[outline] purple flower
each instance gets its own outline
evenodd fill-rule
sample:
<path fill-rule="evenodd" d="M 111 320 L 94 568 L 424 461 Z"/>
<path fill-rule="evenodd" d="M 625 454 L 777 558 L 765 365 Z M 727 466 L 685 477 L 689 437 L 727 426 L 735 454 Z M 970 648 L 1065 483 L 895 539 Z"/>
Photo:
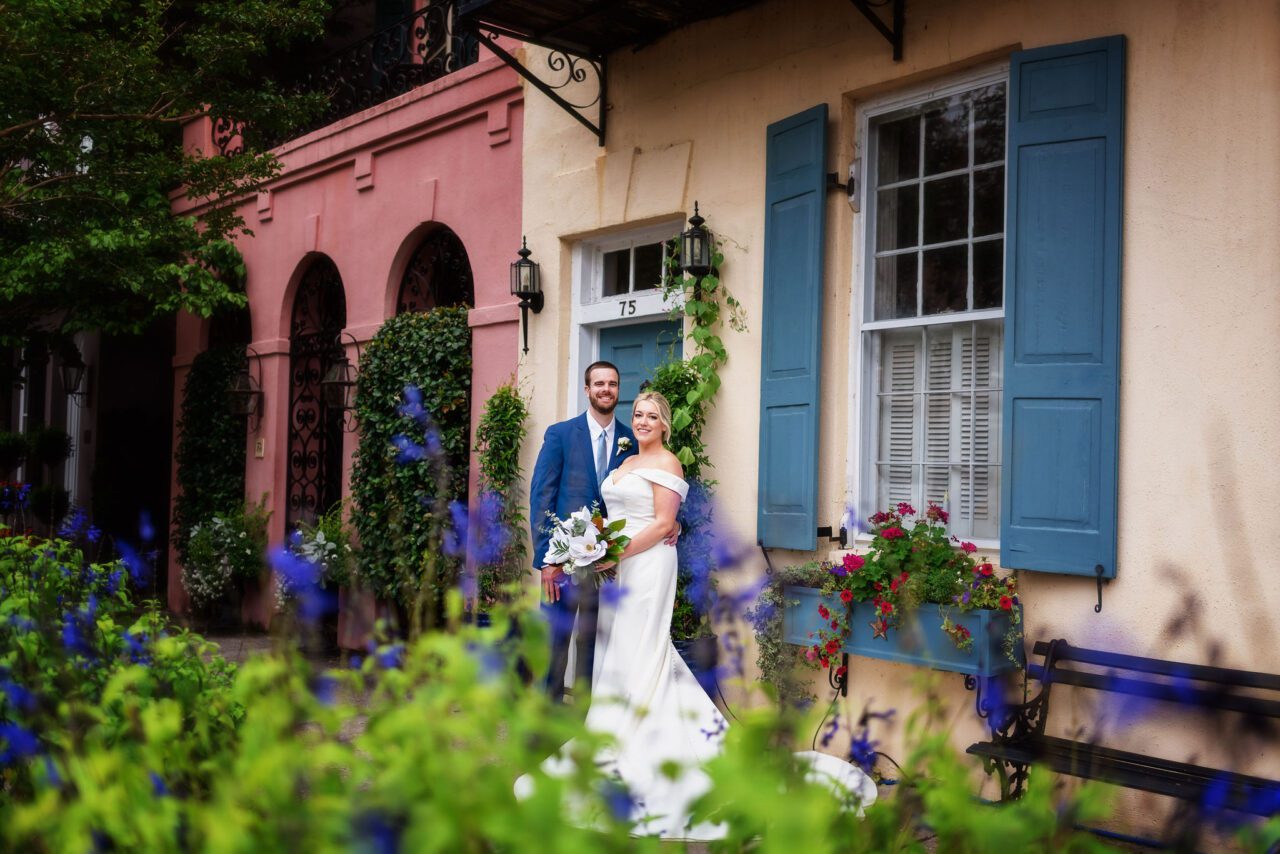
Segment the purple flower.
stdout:
<path fill-rule="evenodd" d="M 422 446 L 415 443 L 406 435 L 398 434 L 390 440 L 394 448 L 398 451 L 395 462 L 399 465 L 403 465 L 425 459 L 427 451 Z"/>
<path fill-rule="evenodd" d="M 400 851 L 403 828 L 400 822 L 394 821 L 379 812 L 366 812 L 357 816 L 353 823 L 353 832 L 352 849 L 373 854 L 395 854 Z"/>
<path fill-rule="evenodd" d="M 634 812 L 641 804 L 623 782 L 616 779 L 609 779 L 601 782 L 601 793 L 614 819 L 619 822 L 629 822 Z"/>
<path fill-rule="evenodd" d="M 403 659 L 404 651 L 404 645 L 398 642 L 385 647 L 380 648 L 376 654 L 376 659 L 379 665 L 386 669 L 395 669 L 400 667 Z"/>
<path fill-rule="evenodd" d="M 95 544 L 101 540 L 102 532 L 99 528 L 93 525 L 90 525 L 86 532 L 86 536 L 89 542 Z"/>
<path fill-rule="evenodd" d="M 164 780 L 156 771 L 149 771 L 149 777 L 153 790 L 153 794 L 157 797 L 163 797 L 168 794 L 168 790 Z"/>
<path fill-rule="evenodd" d="M 429 414 L 423 405 L 422 391 L 414 385 L 408 383 L 403 390 L 404 403 L 399 406 L 397 411 L 403 417 L 409 418 L 421 425 L 425 425 L 429 418 Z"/>
<path fill-rule="evenodd" d="M 143 558 L 128 544 L 122 541 L 117 541 L 116 546 L 135 586 L 144 587 L 150 579 L 150 568 Z"/>
<path fill-rule="evenodd" d="M 150 543 L 155 539 L 155 528 L 152 522 L 150 513 L 144 510 L 140 513 L 139 522 L 139 535 L 141 542 L 145 544 Z"/>
<path fill-rule="evenodd" d="M 9 703 L 15 708 L 24 712 L 32 712 L 36 707 L 37 703 L 35 695 L 23 686 L 13 681 L 6 679 L 0 681 L 0 690 L 7 698 Z"/>
<path fill-rule="evenodd" d="M 616 581 L 603 584 L 600 588 L 599 595 L 601 604 L 616 607 L 621 600 L 629 593 L 628 589 L 622 586 L 621 581 Z"/>
<path fill-rule="evenodd" d="M 147 651 L 147 644 L 148 638 L 145 632 L 136 634 L 130 631 L 125 631 L 123 636 L 126 644 L 126 650 L 132 663 L 145 665 L 150 663 L 151 659 Z"/>
<path fill-rule="evenodd" d="M 460 557 L 465 554 L 467 538 L 468 520 L 467 508 L 462 502 L 455 500 L 449 502 L 450 526 L 445 531 L 442 544 L 443 551 L 450 557 Z"/>
<path fill-rule="evenodd" d="M 833 717 L 829 725 L 821 738 L 821 744 L 823 748 L 826 748 L 837 733 L 839 729 L 839 715 Z"/>
<path fill-rule="evenodd" d="M 310 680 L 310 690 L 320 704 L 324 706 L 331 706 L 335 702 L 338 683 L 334 677 L 327 673 L 321 673 Z"/>
<path fill-rule="evenodd" d="M 971 599 L 971 591 L 967 590 L 963 594 L 961 598 L 962 603 L 966 605 L 970 603 Z"/>
<path fill-rule="evenodd" d="M 829 570 L 830 574 L 840 577 L 846 577 L 848 574 L 848 570 L 841 564 L 833 564 Z"/>
<path fill-rule="evenodd" d="M 870 740 L 868 728 L 863 727 L 861 731 L 855 734 L 850 745 L 849 760 L 863 770 L 866 774 L 871 774 L 876 761 L 878 741 Z"/>
<path fill-rule="evenodd" d="M 0 754 L 0 767 L 11 765 L 18 761 L 37 754 L 40 749 L 39 741 L 33 733 L 17 724 L 11 723 L 0 723 L 0 741 L 4 746 Z"/>

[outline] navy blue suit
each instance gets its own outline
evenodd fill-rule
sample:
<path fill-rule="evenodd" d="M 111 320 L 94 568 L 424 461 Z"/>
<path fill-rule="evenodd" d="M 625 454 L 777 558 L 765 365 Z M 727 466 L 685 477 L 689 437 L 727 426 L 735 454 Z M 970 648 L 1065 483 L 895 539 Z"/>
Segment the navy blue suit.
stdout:
<path fill-rule="evenodd" d="M 589 415 L 585 412 L 577 417 L 551 425 L 546 431 L 531 480 L 530 511 L 534 567 L 541 567 L 549 544 L 547 511 L 562 520 L 573 512 L 596 502 L 607 515 L 607 508 L 600 493 L 588 420 Z M 562 586 L 560 600 L 542 605 L 550 623 L 552 636 L 551 664 L 546 679 L 547 690 L 553 699 L 560 699 L 563 694 L 570 638 L 576 616 L 578 623 L 576 651 L 575 681 L 584 679 L 590 685 L 594 653 L 598 599 L 594 583 L 588 578 L 580 584 L 570 583 Z M 607 470 L 611 472 L 626 458 L 637 453 L 636 441 L 630 428 L 615 419 L 614 436 Z M 625 437 L 629 442 L 629 448 L 620 451 L 618 444 Z"/>

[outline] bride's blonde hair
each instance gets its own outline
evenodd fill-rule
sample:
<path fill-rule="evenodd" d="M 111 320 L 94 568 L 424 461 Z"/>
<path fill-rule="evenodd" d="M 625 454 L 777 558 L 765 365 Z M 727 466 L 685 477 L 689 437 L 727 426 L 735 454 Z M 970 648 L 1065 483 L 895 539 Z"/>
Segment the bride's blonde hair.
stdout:
<path fill-rule="evenodd" d="M 645 401 L 651 402 L 657 407 L 659 419 L 663 429 L 663 440 L 664 444 L 669 440 L 673 430 L 671 409 L 667 399 L 659 392 L 642 392 L 635 399 L 633 403 L 633 420 L 634 418 L 635 405 Z"/>

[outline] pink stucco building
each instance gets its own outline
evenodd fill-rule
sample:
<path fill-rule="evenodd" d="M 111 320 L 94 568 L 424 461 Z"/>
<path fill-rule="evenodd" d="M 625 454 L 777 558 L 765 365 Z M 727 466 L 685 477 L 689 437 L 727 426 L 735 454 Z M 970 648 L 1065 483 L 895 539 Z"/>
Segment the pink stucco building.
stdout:
<path fill-rule="evenodd" d="M 475 43 L 451 37 L 442 45 L 419 42 L 404 46 L 395 71 L 375 67 L 352 102 L 373 104 L 353 112 L 335 99 L 332 114 L 349 113 L 276 147 L 282 171 L 265 189 L 236 203 L 252 234 L 237 241 L 246 266 L 251 370 L 263 388 L 262 417 L 249 420 L 245 498 L 269 496 L 272 542 L 281 542 L 288 526 L 308 505 L 325 506 L 349 491 L 351 461 L 359 433 L 328 429 L 317 385 L 338 340 L 354 365 L 358 351 L 393 314 L 461 300 L 471 306 L 473 427 L 491 390 L 516 373 L 519 312 L 509 292 L 508 267 L 520 245 L 522 91 L 515 73 Z M 174 362 L 175 422 L 188 367 L 210 341 L 211 322 L 185 315 L 178 319 Z M 188 148 L 208 153 L 236 140 L 218 132 L 217 123 L 206 118 L 185 128 Z M 251 622 L 268 623 L 272 609 L 264 590 L 245 600 L 244 614 Z M 169 561 L 168 605 L 177 612 L 186 606 L 176 556 Z M 380 46 L 375 36 L 348 49 L 377 65 Z M 201 206 L 179 201 L 176 214 L 200 214 Z M 429 13 L 424 8 L 408 18 L 407 31 Z"/>

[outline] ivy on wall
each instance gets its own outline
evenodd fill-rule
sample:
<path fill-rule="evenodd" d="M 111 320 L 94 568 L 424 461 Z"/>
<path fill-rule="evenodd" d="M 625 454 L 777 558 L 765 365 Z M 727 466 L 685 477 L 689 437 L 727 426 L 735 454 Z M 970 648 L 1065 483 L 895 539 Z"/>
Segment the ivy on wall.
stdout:
<path fill-rule="evenodd" d="M 228 407 L 226 393 L 234 375 L 244 369 L 246 358 L 242 347 L 229 345 L 209 349 L 195 357 L 185 381 L 178 428 L 177 477 L 180 491 L 174 504 L 174 542 L 181 561 L 186 564 L 188 537 L 193 526 L 208 523 L 216 515 L 229 516 L 242 507 L 245 500 L 246 425 L 244 417 L 232 415 Z"/>
<path fill-rule="evenodd" d="M 441 589 L 452 584 L 457 568 L 455 561 L 438 573 L 439 543 L 449 500 L 466 501 L 470 427 L 471 337 L 466 306 L 397 315 L 386 322 L 364 350 L 357 388 L 356 409 L 361 435 L 352 473 L 353 520 L 360 539 L 359 574 L 364 584 L 378 597 L 408 605 L 417 601 L 425 567 L 433 567 L 433 585 Z M 405 405 L 407 386 L 415 389 L 410 398 L 420 397 L 420 410 L 410 411 Z"/>
<path fill-rule="evenodd" d="M 519 488 L 522 475 L 519 459 L 520 450 L 527 431 L 528 407 L 512 380 L 500 386 L 489 398 L 477 428 L 476 438 L 481 490 L 500 497 L 500 522 L 504 530 L 506 544 L 493 562 L 478 568 L 478 596 L 480 609 L 487 609 L 497 602 L 510 598 L 503 595 L 528 568 L 526 564 L 527 547 L 523 531 L 526 520 Z M 483 535 L 497 532 L 479 532 Z"/>

